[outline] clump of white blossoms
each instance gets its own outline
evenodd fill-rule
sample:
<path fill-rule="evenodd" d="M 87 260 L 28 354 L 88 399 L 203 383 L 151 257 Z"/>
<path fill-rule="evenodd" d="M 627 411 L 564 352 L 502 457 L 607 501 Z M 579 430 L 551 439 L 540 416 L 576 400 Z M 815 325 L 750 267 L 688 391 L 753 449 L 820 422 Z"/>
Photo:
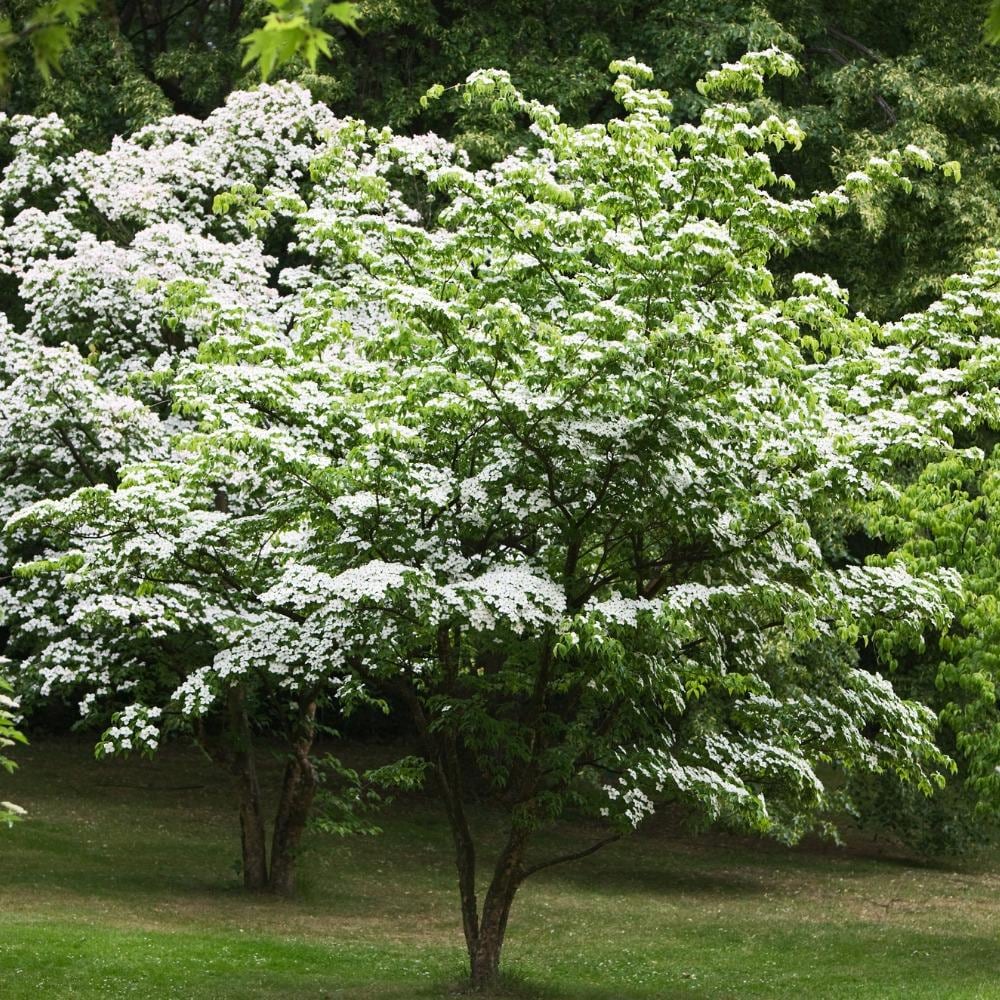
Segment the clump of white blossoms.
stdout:
<path fill-rule="evenodd" d="M 709 102 L 698 124 L 673 125 L 667 95 L 643 86 L 650 71 L 631 60 L 614 66 L 621 118 L 577 128 L 560 123 L 556 110 L 522 99 L 503 72 L 475 73 L 461 93 L 531 117 L 535 145 L 477 172 L 444 142 L 406 139 L 356 123 L 326 122 L 305 154 L 294 129 L 328 117 L 288 87 L 290 111 L 268 90 L 234 99 L 221 133 L 237 159 L 244 142 L 253 153 L 232 179 L 183 146 L 197 125 L 169 122 L 98 159 L 83 158 L 80 182 L 104 184 L 118 172 L 146 194 L 131 209 L 106 192 L 106 211 L 144 225 L 180 225 L 195 280 L 177 281 L 152 232 L 141 248 L 162 276 L 142 293 L 184 333 L 166 374 L 131 383 L 166 399 L 174 434 L 168 450 L 124 468 L 119 479 L 34 505 L 10 521 L 17 538 L 41 531 L 55 551 L 23 574 L 63 574 L 65 615 L 74 619 L 37 657 L 38 671 L 103 687 L 129 674 L 172 718 L 209 715 L 236 696 L 303 706 L 375 698 L 410 714 L 435 775 L 455 837 L 465 932 L 475 979 L 494 976 L 511 901 L 524 878 L 556 860 L 531 857 L 532 833 L 573 808 L 607 821 L 614 836 L 671 800 L 708 819 L 795 838 L 834 805 L 819 769 L 889 771 L 930 791 L 945 763 L 933 744 L 931 713 L 899 698 L 876 666 L 858 664 L 857 639 L 919 643 L 926 628 L 945 622 L 954 581 L 946 574 L 844 564 L 841 534 L 881 492 L 880 469 L 893 448 L 918 447 L 904 403 L 890 393 L 885 410 L 856 401 L 882 374 L 874 324 L 847 316 L 844 293 L 828 278 L 802 274 L 780 295 L 768 264 L 871 183 L 905 184 L 904 169 L 929 165 L 920 149 L 883 159 L 836 191 L 795 199 L 767 152 L 802 139 L 795 122 L 756 118 L 727 93 L 758 93 L 767 74 L 793 72 L 790 58 L 769 50 L 718 71 L 701 85 Z M 468 766 L 508 814 L 507 839 L 481 907 L 462 783 Z M 109 742 L 153 740 L 150 709 L 120 716 Z M 250 258 L 246 272 L 199 239 L 229 240 Z M 114 303 L 129 269 L 116 263 L 99 282 Z M 142 160 L 142 149 L 172 151 L 169 171 Z M 164 671 L 179 683 L 165 696 Z"/>
<path fill-rule="evenodd" d="M 0 177 L 0 274 L 16 285 L 20 315 L 0 318 L 0 518 L 5 520 L 34 500 L 67 494 L 82 485 L 116 487 L 121 468 L 140 460 L 162 457 L 185 422 L 172 403 L 171 378 L 178 359 L 194 355 L 204 319 L 196 303 L 208 294 L 215 309 L 239 310 L 274 319 L 280 298 L 275 279 L 280 266 L 248 225 L 212 211 L 215 195 L 242 186 L 277 193 L 297 190 L 325 135 L 342 124 L 296 88 L 284 86 L 236 95 L 204 122 L 181 117 L 144 129 L 102 154 L 68 149 L 68 134 L 57 118 L 0 117 L 12 154 Z M 100 695 L 80 699 L 84 712 L 95 711 L 134 677 L 139 662 L 124 653 L 136 637 L 129 625 L 145 606 L 135 595 L 67 598 L 45 574 L 73 568 L 76 556 L 64 552 L 52 567 L 36 563 L 38 582 L 12 580 L 0 590 L 0 616 L 15 624 L 20 640 L 14 644 L 24 694 L 96 685 Z M 78 642 L 61 634 L 96 616 L 107 624 L 90 651 L 77 658 Z M 7 579 L 10 565 L 35 543 L 12 533 L 0 540 L 0 578 Z"/>

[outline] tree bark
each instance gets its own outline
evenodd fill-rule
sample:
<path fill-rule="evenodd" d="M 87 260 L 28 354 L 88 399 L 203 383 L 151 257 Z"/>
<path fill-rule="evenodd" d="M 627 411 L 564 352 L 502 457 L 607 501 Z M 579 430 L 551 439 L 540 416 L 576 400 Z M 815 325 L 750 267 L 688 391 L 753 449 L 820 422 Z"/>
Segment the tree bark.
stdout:
<path fill-rule="evenodd" d="M 454 843 L 464 935 L 470 955 L 476 946 L 479 936 L 479 921 L 476 891 L 476 852 L 461 796 L 457 758 L 453 746 L 443 752 L 437 770 L 439 783 Z"/>
<path fill-rule="evenodd" d="M 281 793 L 275 819 L 272 843 L 269 889 L 276 894 L 289 896 L 294 893 L 296 856 L 315 796 L 318 782 L 315 768 L 310 757 L 315 735 L 316 701 L 308 700 L 303 705 L 293 734 L 292 751 L 285 768 Z"/>
<path fill-rule="evenodd" d="M 471 982 L 475 990 L 487 989 L 496 983 L 499 973 L 500 961 L 510 910 L 516 893 L 524 877 L 523 863 L 528 837 L 526 832 L 514 829 L 509 835 L 507 843 L 499 857 L 485 898 L 476 941 L 469 949 Z"/>
<path fill-rule="evenodd" d="M 265 891 L 268 881 L 265 827 L 261 802 L 261 795 L 251 734 L 246 708 L 246 694 L 244 686 L 237 685 L 227 690 L 225 712 L 221 717 L 199 719 L 195 739 L 213 762 L 227 770 L 235 778 L 241 831 L 241 855 L 244 887 L 251 891 Z"/>
<path fill-rule="evenodd" d="M 261 795 L 245 702 L 245 690 L 241 685 L 230 689 L 228 700 L 230 720 L 230 732 L 233 742 L 231 771 L 237 777 L 240 799 L 239 806 L 244 887 L 248 890 L 258 892 L 267 888 L 268 874 L 265 827 L 261 802 Z"/>

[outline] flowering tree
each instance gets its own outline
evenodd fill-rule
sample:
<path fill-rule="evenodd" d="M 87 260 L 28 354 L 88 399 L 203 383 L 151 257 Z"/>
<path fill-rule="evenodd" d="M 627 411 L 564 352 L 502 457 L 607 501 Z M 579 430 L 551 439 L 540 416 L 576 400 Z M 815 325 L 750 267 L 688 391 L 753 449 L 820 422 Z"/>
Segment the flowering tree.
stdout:
<path fill-rule="evenodd" d="M 997 332 L 1000 321 L 1000 254 L 987 250 L 970 274 L 951 278 L 941 299 L 925 312 L 909 315 L 883 329 L 881 343 L 869 352 L 871 367 L 863 382 L 855 386 L 854 405 L 866 417 L 877 410 L 922 443 L 921 462 L 896 461 L 892 479 L 895 485 L 869 515 L 866 528 L 889 544 L 891 561 L 903 560 L 916 573 L 946 567 L 960 572 L 963 592 L 954 627 L 937 641 L 923 658 L 907 657 L 908 684 L 938 711 L 960 767 L 974 826 L 983 829 L 1000 821 L 1000 661 L 996 655 L 997 627 L 998 538 L 995 514 L 998 501 L 997 431 L 1000 424 L 996 387 L 1000 379 Z M 938 445 L 927 449 L 926 426 L 938 427 Z"/>
<path fill-rule="evenodd" d="M 309 808 L 307 748 L 318 699 L 391 698 L 410 712 L 452 829 L 471 978 L 480 986 L 494 979 L 515 892 L 532 873 L 599 848 L 670 800 L 706 819 L 795 839 L 837 804 L 817 769 L 887 771 L 929 792 L 942 766 L 928 710 L 899 699 L 882 673 L 858 666 L 859 636 L 896 649 L 948 617 L 949 574 L 912 574 L 901 562 L 870 568 L 845 562 L 841 532 L 878 491 L 881 462 L 913 432 L 849 401 L 869 373 L 874 324 L 847 316 L 842 292 L 829 279 L 799 274 L 787 296 L 776 294 L 767 261 L 808 236 L 815 221 L 876 181 L 902 184 L 905 164 L 929 165 L 919 149 L 876 161 L 837 190 L 804 200 L 779 196 L 767 149 L 800 142 L 794 122 L 755 118 L 726 94 L 759 93 L 765 73 L 792 73 L 792 61 L 771 50 L 711 74 L 700 86 L 709 103 L 698 125 L 672 125 L 667 95 L 641 86 L 649 70 L 631 61 L 616 64 L 615 94 L 625 112 L 610 124 L 568 128 L 550 108 L 522 99 L 502 72 L 475 73 L 463 93 L 529 117 L 536 145 L 474 174 L 451 148 L 432 138 L 404 139 L 351 122 L 330 130 L 298 187 L 237 184 L 214 199 L 220 218 L 204 225 L 287 235 L 291 251 L 277 301 L 265 310 L 205 285 L 172 284 L 165 293 L 199 345 L 169 372 L 170 401 L 185 422 L 163 454 L 125 468 L 118 481 L 38 503 L 11 519 L 11 535 L 25 542 L 42 534 L 51 551 L 20 569 L 28 581 L 61 574 L 75 628 L 49 647 L 77 677 L 95 637 L 127 628 L 162 643 L 195 635 L 202 649 L 165 703 L 131 705 L 107 736 L 107 747 L 156 744 L 160 712 L 198 719 L 236 692 L 272 692 L 288 705 L 303 743 L 292 758 L 291 825 Z M 470 773 L 503 811 L 505 839 L 478 902 L 479 851 L 466 813 Z M 535 855 L 533 835 L 572 809 L 607 827 L 594 843 L 552 858 Z"/>
<path fill-rule="evenodd" d="M 141 131 L 103 155 L 68 152 L 66 131 L 57 118 L 5 120 L 11 156 L 0 180 L 0 206 L 5 214 L 0 249 L 10 317 L 0 317 L 0 516 L 4 519 L 34 500 L 68 494 L 80 486 L 116 486 L 123 465 L 168 455 L 170 438 L 186 426 L 184 416 L 173 412 L 171 378 L 179 361 L 194 354 L 202 322 L 186 302 L 203 294 L 264 319 L 280 306 L 274 276 L 284 264 L 281 237 L 271 239 L 276 257 L 264 252 L 269 234 L 212 213 L 214 194 L 238 185 L 296 190 L 324 132 L 337 127 L 337 120 L 292 88 L 263 88 L 254 95 L 239 95 L 204 123 L 180 117 Z M 116 603 L 98 586 L 86 600 L 60 589 L 61 573 L 75 565 L 75 554 L 54 553 L 33 563 L 30 576 L 10 577 L 11 565 L 37 556 L 46 542 L 43 535 L 7 535 L 0 545 L 0 623 L 11 636 L 7 650 L 15 660 L 18 691 L 30 701 L 74 695 L 91 724 L 125 708 L 138 698 L 153 703 L 169 694 L 190 669 L 217 652 L 204 628 L 166 637 L 140 629 L 142 596 Z M 287 704 L 277 709 L 264 693 L 235 684 L 223 699 L 224 708 L 198 722 L 198 741 L 214 759 L 234 772 L 240 789 L 244 878 L 248 887 L 290 890 L 299 826 L 283 819 L 293 808 L 300 766 L 315 777 L 297 720 L 287 729 Z M 264 840 L 265 820 L 252 749 L 251 718 L 256 714 L 287 730 L 298 766 L 291 769 L 280 801 L 270 866 Z M 157 729 L 147 727 L 136 748 L 150 750 Z"/>

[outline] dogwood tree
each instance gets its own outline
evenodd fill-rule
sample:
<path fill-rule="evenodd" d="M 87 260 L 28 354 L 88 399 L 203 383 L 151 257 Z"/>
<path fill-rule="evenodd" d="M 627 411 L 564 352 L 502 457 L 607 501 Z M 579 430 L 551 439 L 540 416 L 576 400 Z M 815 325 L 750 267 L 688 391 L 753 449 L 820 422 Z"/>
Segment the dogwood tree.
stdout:
<path fill-rule="evenodd" d="M 406 139 L 354 123 L 330 132 L 298 191 L 236 186 L 215 200 L 224 224 L 291 232 L 296 262 L 281 275 L 281 309 L 257 310 L 206 289 L 174 288 L 199 345 L 171 374 L 173 409 L 189 421 L 162 456 L 128 467 L 115 488 L 104 483 L 34 505 L 10 521 L 16 538 L 43 532 L 53 551 L 21 573 L 61 566 L 77 629 L 55 653 L 72 673 L 95 635 L 126 628 L 158 640 L 197 635 L 205 650 L 165 704 L 135 703 L 107 734 L 106 748 L 155 744 L 162 715 L 198 717 L 244 686 L 285 696 L 307 736 L 318 698 L 391 698 L 410 712 L 451 826 L 470 971 L 477 986 L 495 979 L 514 894 L 530 875 L 606 844 L 669 801 L 704 819 L 793 839 L 827 816 L 836 802 L 821 769 L 886 771 L 929 792 L 945 762 L 934 746 L 931 712 L 897 697 L 886 675 L 857 663 L 859 637 L 896 650 L 947 618 L 951 575 L 846 563 L 840 541 L 843 527 L 879 489 L 881 462 L 898 443 L 891 421 L 844 401 L 869 371 L 874 324 L 847 317 L 843 294 L 830 279 L 800 274 L 788 294 L 777 294 L 767 263 L 874 182 L 905 184 L 904 167 L 928 165 L 918 149 L 877 161 L 838 190 L 803 200 L 784 195 L 766 150 L 801 141 L 795 122 L 755 117 L 727 94 L 759 94 L 765 73 L 792 73 L 792 61 L 772 50 L 723 68 L 701 84 L 708 104 L 699 124 L 672 125 L 667 95 L 642 86 L 649 70 L 631 60 L 614 66 L 622 116 L 606 125 L 565 126 L 553 109 L 522 99 L 503 72 L 475 73 L 462 93 L 529 117 L 536 145 L 478 173 L 433 137 Z M 504 842 L 480 887 L 481 852 L 467 814 L 469 780 L 489 793 L 502 818 Z M 571 810 L 590 816 L 605 832 L 562 856 L 537 855 L 535 833 Z"/>
<path fill-rule="evenodd" d="M 122 466 L 168 454 L 170 440 L 186 423 L 172 408 L 170 379 L 179 360 L 193 354 L 203 322 L 184 303 L 203 294 L 262 318 L 277 315 L 281 299 L 273 283 L 287 249 L 280 236 L 212 212 L 214 195 L 235 185 L 293 191 L 307 181 L 306 169 L 324 134 L 339 127 L 338 121 L 295 88 L 262 88 L 253 95 L 239 95 L 205 122 L 175 117 L 118 142 L 104 155 L 70 150 L 65 129 L 57 118 L 2 120 L 9 160 L 0 179 L 0 268 L 9 315 L 0 319 L 0 517 L 5 519 L 34 500 L 65 495 L 82 486 L 116 486 Z M 60 590 L 61 570 L 70 563 L 36 560 L 31 577 L 11 577 L 11 566 L 39 554 L 47 543 L 43 532 L 30 538 L 8 534 L 0 544 L 0 620 L 21 696 L 30 704 L 49 698 L 74 697 L 91 725 L 141 699 L 153 702 L 168 695 L 187 673 L 216 651 L 203 629 L 169 639 L 136 631 L 127 609 L 103 598 L 91 606 Z M 290 889 L 298 826 L 288 830 L 289 784 L 298 780 L 299 766 L 288 770 L 269 864 L 264 840 L 265 820 L 251 742 L 252 717 L 285 730 L 287 706 L 269 703 L 266 694 L 236 685 L 223 698 L 226 707 L 200 721 L 195 731 L 206 752 L 235 773 L 240 790 L 244 879 L 248 887 Z M 103 615 L 104 628 L 80 630 L 87 610 Z M 315 775 L 295 722 L 292 744 Z"/>
<path fill-rule="evenodd" d="M 996 653 L 996 611 L 998 535 L 994 513 L 998 502 L 997 431 L 1000 426 L 997 387 L 1000 376 L 1000 293 L 1000 256 L 994 251 L 985 251 L 970 274 L 951 278 L 941 299 L 926 310 L 885 326 L 879 343 L 868 352 L 869 372 L 853 386 L 852 405 L 865 421 L 877 410 L 899 439 L 909 437 L 910 454 L 897 454 L 887 494 L 871 511 L 866 528 L 889 544 L 891 561 L 902 560 L 917 573 L 943 566 L 960 572 L 964 595 L 953 627 L 922 658 L 907 657 L 907 683 L 938 710 L 961 769 L 974 824 L 995 827 L 1000 817 L 1000 717 L 997 694 L 1000 666 Z M 926 427 L 938 428 L 938 445 L 928 449 Z M 912 462 L 912 444 L 919 442 L 921 461 Z M 840 359 L 832 370 L 849 363 Z"/>

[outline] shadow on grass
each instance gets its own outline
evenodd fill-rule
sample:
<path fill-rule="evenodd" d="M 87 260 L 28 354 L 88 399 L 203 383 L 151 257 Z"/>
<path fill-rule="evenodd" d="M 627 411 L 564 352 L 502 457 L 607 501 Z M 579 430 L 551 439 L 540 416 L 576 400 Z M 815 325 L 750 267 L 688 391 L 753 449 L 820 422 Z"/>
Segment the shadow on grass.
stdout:
<path fill-rule="evenodd" d="M 866 844 L 843 847 L 819 840 L 792 847 L 770 840 L 715 833 L 702 834 L 695 839 L 660 823 L 650 827 L 580 862 L 553 867 L 540 876 L 540 881 L 608 896 L 627 895 L 666 898 L 693 894 L 724 898 L 758 897 L 777 891 L 793 891 L 799 882 L 834 879 L 862 882 L 873 877 L 898 875 L 980 875 L 982 859 L 928 859 Z"/>
<path fill-rule="evenodd" d="M 736 897 L 761 895 L 771 888 L 762 873 L 744 866 L 742 857 L 722 856 L 713 858 L 689 851 L 685 845 L 665 842 L 650 850 L 649 845 L 627 840 L 604 849 L 599 854 L 585 860 L 552 867 L 525 885 L 548 883 L 608 896 L 629 895 L 665 897 L 691 894 Z"/>
<path fill-rule="evenodd" d="M 508 1000 L 650 1000 L 650 993 L 645 990 L 636 991 L 616 986 L 594 986 L 588 985 L 556 986 L 540 982 L 529 975 L 513 970 L 502 974 L 498 983 L 492 989 L 474 990 L 465 977 L 453 981 L 428 986 L 427 991 L 413 996 L 435 1000 Z M 690 993 L 673 992 L 657 994 L 657 1000 L 672 1000 L 683 995 L 690 998 Z"/>

